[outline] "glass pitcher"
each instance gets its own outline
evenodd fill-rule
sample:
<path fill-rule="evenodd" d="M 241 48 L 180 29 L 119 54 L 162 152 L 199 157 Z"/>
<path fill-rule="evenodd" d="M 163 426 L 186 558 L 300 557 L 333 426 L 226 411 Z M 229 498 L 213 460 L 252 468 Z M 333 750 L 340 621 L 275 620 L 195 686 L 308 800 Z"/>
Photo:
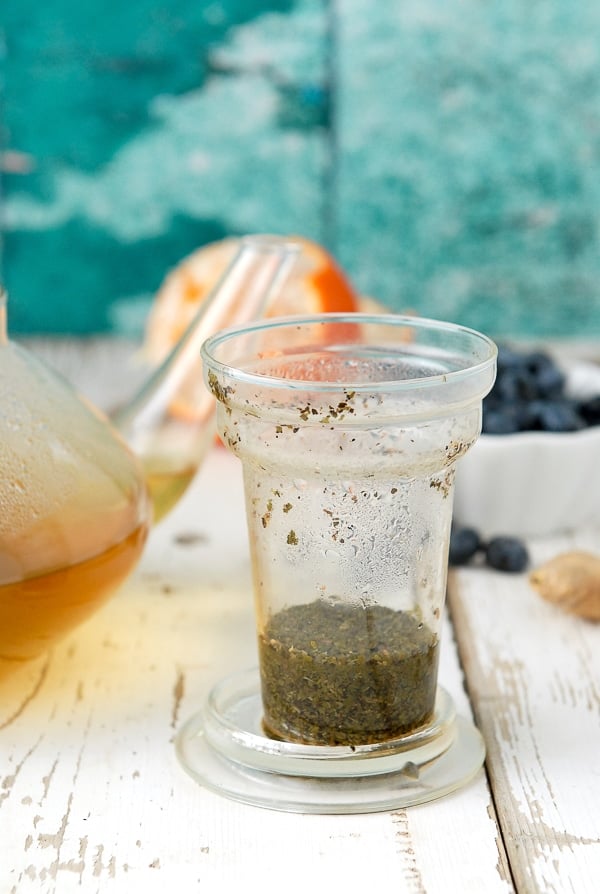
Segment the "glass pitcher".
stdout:
<path fill-rule="evenodd" d="M 248 320 L 260 315 L 263 307 L 281 283 L 294 255 L 295 247 L 282 240 L 256 237 L 243 241 L 236 257 L 169 357 L 113 423 L 73 391 L 70 385 L 24 348 L 8 340 L 6 324 L 6 292 L 0 290 L 0 678 L 46 651 L 56 640 L 85 619 L 110 596 L 138 562 L 152 522 L 174 504 L 200 464 L 213 435 L 214 399 L 207 390 L 199 390 L 193 420 L 184 426 L 170 410 L 182 388 L 187 388 L 190 376 L 201 377 L 199 345 L 227 319 Z M 166 489 L 186 469 L 184 487 Z"/>

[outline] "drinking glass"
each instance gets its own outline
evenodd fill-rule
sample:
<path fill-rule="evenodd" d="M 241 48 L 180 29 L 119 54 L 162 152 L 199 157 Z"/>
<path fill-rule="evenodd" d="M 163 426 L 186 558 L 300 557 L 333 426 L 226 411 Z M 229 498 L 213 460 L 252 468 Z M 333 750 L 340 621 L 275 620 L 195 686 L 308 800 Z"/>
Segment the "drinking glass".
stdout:
<path fill-rule="evenodd" d="M 440 627 L 444 604 L 455 467 L 480 434 L 482 399 L 494 383 L 496 348 L 485 335 L 453 324 L 411 317 L 352 314 L 277 319 L 222 331 L 203 344 L 205 381 L 217 400 L 217 427 L 227 447 L 242 460 L 254 593 L 259 672 L 253 693 L 246 675 L 225 682 L 211 694 L 204 717 L 203 748 L 214 748 L 263 779 L 244 800 L 295 809 L 379 809 L 390 804 L 380 777 L 412 769 L 412 783 L 395 792 L 393 804 L 416 802 L 459 786 L 481 766 L 484 751 L 477 730 L 456 719 L 450 697 L 437 683 Z M 438 771 L 446 759 L 444 782 L 424 782 L 431 761 Z M 284 787 L 293 777 L 296 795 L 273 793 L 275 773 Z M 304 794 L 297 794 L 299 776 L 304 780 Z M 216 787 L 232 788 L 231 780 Z"/>

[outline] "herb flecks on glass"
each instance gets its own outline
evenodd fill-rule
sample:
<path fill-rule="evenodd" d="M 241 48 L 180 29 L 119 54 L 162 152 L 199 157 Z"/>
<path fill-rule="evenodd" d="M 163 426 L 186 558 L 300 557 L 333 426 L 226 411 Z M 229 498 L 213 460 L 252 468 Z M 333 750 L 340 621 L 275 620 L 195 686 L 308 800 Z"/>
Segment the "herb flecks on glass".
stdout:
<path fill-rule="evenodd" d="M 307 744 L 354 745 L 372 744 L 410 732 L 427 723 L 432 716 L 435 699 L 439 640 L 415 613 L 396 611 L 380 605 L 352 605 L 319 599 L 310 603 L 286 608 L 273 615 L 259 638 L 259 647 L 265 730 L 273 737 Z"/>

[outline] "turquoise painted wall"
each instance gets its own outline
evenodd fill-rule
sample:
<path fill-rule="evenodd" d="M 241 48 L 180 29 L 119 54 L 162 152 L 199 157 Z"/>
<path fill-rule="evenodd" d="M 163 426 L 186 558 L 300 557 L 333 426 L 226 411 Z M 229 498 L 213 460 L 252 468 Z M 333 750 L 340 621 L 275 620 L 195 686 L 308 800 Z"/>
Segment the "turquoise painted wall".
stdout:
<path fill-rule="evenodd" d="M 397 309 L 407 308 L 481 328 L 495 335 L 600 337 L 600 4 L 595 0 L 284 0 L 131 0 L 87 0 L 4 0 L 0 9 L 1 47 L 0 152 L 2 253 L 0 275 L 10 291 L 10 324 L 12 333 L 138 333 L 150 302 L 166 271 L 195 247 L 226 235 L 257 231 L 301 233 L 323 242 L 337 255 L 361 289 Z"/>

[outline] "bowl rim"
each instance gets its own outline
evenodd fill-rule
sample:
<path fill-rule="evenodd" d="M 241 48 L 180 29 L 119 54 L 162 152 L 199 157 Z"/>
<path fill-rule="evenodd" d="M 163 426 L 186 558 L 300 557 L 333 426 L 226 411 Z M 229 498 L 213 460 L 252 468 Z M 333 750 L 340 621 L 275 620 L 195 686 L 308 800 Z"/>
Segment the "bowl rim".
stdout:
<path fill-rule="evenodd" d="M 481 433 L 477 444 L 485 443 L 495 447 L 505 447 L 535 446 L 541 442 L 552 443 L 557 446 L 563 443 L 577 441 L 584 444 L 586 440 L 592 441 L 600 437 L 600 424 L 599 424 L 568 432 L 555 432 L 536 430 L 499 434 Z"/>

